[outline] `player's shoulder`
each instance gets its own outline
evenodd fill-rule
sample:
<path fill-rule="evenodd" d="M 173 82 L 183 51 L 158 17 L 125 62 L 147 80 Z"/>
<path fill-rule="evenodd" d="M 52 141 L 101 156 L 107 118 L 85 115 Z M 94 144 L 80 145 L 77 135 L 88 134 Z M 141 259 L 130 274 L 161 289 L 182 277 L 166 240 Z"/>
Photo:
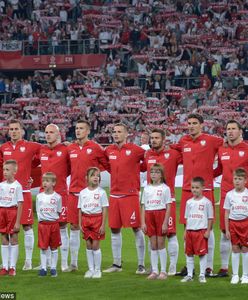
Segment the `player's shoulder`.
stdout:
<path fill-rule="evenodd" d="M 137 152 L 141 152 L 145 153 L 145 150 L 141 147 L 133 143 L 127 143 L 126 145 L 125 143 L 125 147 L 128 151 L 129 150 Z"/>
<path fill-rule="evenodd" d="M 204 139 L 211 141 L 217 141 L 221 142 L 222 141 L 223 143 L 223 138 L 219 136 L 211 134 L 206 133 L 202 133 L 201 138 Z"/>
<path fill-rule="evenodd" d="M 105 188 L 104 190 L 103 188 L 99 186 L 98 189 L 98 191 L 101 195 L 106 194 L 107 196 L 106 190 L 105 192 Z"/>
<path fill-rule="evenodd" d="M 18 180 L 16 180 L 13 182 L 13 186 L 14 185 L 17 187 L 22 189 L 22 186 Z"/>
<path fill-rule="evenodd" d="M 54 191 L 54 193 L 52 195 L 53 198 L 62 199 L 62 196 L 58 193 Z"/>

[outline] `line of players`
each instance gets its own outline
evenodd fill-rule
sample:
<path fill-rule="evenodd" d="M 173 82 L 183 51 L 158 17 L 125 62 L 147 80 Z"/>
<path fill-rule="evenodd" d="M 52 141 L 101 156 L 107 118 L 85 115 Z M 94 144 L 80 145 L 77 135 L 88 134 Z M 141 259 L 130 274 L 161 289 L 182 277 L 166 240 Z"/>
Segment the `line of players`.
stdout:
<path fill-rule="evenodd" d="M 77 264 L 80 241 L 80 231 L 78 219 L 78 196 L 80 191 L 86 187 L 86 172 L 91 167 L 97 167 L 101 170 L 108 170 L 111 175 L 111 183 L 109 205 L 109 225 L 111 229 L 111 241 L 113 257 L 113 265 L 106 272 L 122 271 L 121 251 L 122 245 L 121 227 L 132 227 L 135 236 L 138 259 L 137 275 L 145 273 L 144 261 L 145 253 L 145 242 L 144 235 L 140 228 L 140 207 L 139 198 L 140 180 L 139 176 L 140 170 L 148 172 L 148 179 L 151 166 L 155 163 L 161 163 L 164 167 L 168 186 L 171 190 L 172 198 L 175 198 L 175 178 L 178 165 L 183 162 L 184 177 L 180 210 L 180 223 L 185 224 L 184 213 L 187 200 L 192 197 L 191 188 L 191 179 L 200 175 L 205 181 L 204 195 L 214 202 L 213 191 L 214 191 L 213 182 L 214 177 L 222 174 L 220 212 L 221 243 L 220 248 L 222 267 L 217 276 L 227 276 L 228 265 L 230 253 L 230 242 L 225 235 L 224 211 L 223 206 L 226 193 L 233 188 L 232 174 L 236 168 L 243 167 L 248 171 L 248 145 L 242 141 L 242 129 L 239 123 L 234 120 L 228 121 L 226 127 L 226 141 L 224 142 L 221 138 L 202 133 L 203 119 L 199 114 L 190 114 L 187 119 L 189 134 L 182 137 L 178 144 L 165 149 L 165 132 L 159 129 L 154 129 L 150 135 L 150 141 L 151 149 L 146 151 L 140 147 L 127 142 L 128 134 L 126 126 L 122 124 L 116 124 L 113 128 L 113 136 L 114 144 L 109 146 L 104 150 L 94 142 L 89 140 L 90 127 L 87 121 L 78 121 L 76 125 L 76 141 L 68 146 L 61 144 L 59 129 L 55 124 L 48 125 L 45 130 L 47 145 L 42 145 L 22 140 L 23 132 L 21 123 L 17 120 L 10 121 L 9 126 L 10 141 L 2 145 L 0 150 L 2 161 L 14 159 L 18 162 L 18 168 L 16 179 L 21 183 L 23 190 L 23 210 L 21 221 L 24 231 L 24 241 L 26 257 L 23 270 L 32 270 L 32 255 L 34 244 L 32 202 L 30 190 L 30 176 L 32 167 L 41 164 L 42 174 L 53 172 L 58 179 L 54 190 L 62 196 L 62 212 L 60 217 L 61 251 L 61 271 L 72 271 L 77 269 Z M 169 275 L 175 274 L 179 248 L 176 234 L 175 211 L 175 201 L 173 201 L 170 218 L 171 229 L 168 234 L 168 251 L 170 259 Z M 211 229 L 208 244 L 208 251 L 206 275 L 212 277 L 214 246 L 214 235 Z M 220 160 L 217 169 L 213 170 L 213 166 L 216 154 Z M 67 192 L 66 178 L 71 173 L 71 183 Z M 67 230 L 67 222 L 71 224 L 70 239 Z M 68 267 L 68 254 L 70 248 L 71 254 L 71 263 Z M 187 275 L 187 270 L 182 270 L 181 275 Z M 48 250 L 47 257 L 49 263 L 50 259 Z"/>

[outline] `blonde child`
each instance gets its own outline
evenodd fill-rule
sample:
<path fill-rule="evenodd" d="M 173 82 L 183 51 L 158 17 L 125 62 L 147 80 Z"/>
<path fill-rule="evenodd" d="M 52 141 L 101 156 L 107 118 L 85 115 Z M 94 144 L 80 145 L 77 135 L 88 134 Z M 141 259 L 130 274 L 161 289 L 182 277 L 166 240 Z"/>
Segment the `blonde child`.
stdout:
<path fill-rule="evenodd" d="M 151 261 L 152 273 L 146 278 L 151 280 L 156 279 L 163 280 L 167 278 L 166 267 L 167 255 L 165 245 L 165 237 L 167 233 L 168 229 L 168 222 L 170 215 L 170 207 L 172 202 L 171 195 L 169 187 L 165 183 L 165 179 L 163 167 L 161 164 L 154 164 L 150 170 L 150 174 L 151 184 L 147 185 L 144 189 L 141 202 L 141 227 L 144 233 L 149 236 L 151 247 Z M 160 258 L 160 262 L 161 270 L 160 275 L 158 269 L 158 258 Z"/>
<path fill-rule="evenodd" d="M 22 187 L 19 182 L 15 179 L 15 175 L 17 172 L 17 162 L 14 160 L 6 160 L 3 165 L 3 177 L 6 180 L 0 183 L 0 230 L 2 238 L 1 252 L 3 265 L 0 274 L 2 276 L 7 275 L 12 276 L 16 276 L 16 264 L 18 257 L 19 248 L 18 241 L 18 235 L 20 228 L 20 220 L 22 211 L 23 199 L 23 194 Z M 10 263 L 10 269 L 9 266 L 9 261 Z"/>
<path fill-rule="evenodd" d="M 105 227 L 107 214 L 108 200 L 106 192 L 99 186 L 100 180 L 100 171 L 97 167 L 93 167 L 88 169 L 86 174 L 88 185 L 88 187 L 82 190 L 79 195 L 78 207 L 79 209 L 79 227 L 83 234 L 83 237 L 86 241 L 86 251 L 88 266 L 88 270 L 83 277 L 87 278 L 101 278 L 101 260 L 102 258 L 100 246 L 100 240 L 105 239 Z"/>
<path fill-rule="evenodd" d="M 50 271 L 51 277 L 57 277 L 57 270 L 56 270 L 58 258 L 58 247 L 61 246 L 61 238 L 60 233 L 59 220 L 60 214 L 62 210 L 62 199 L 60 195 L 53 190 L 56 184 L 56 176 L 53 172 L 48 172 L 42 175 L 42 186 L 44 191 L 38 194 L 36 200 L 36 209 L 38 220 L 38 246 L 40 249 L 41 269 L 39 271 L 39 276 L 47 276 L 47 252 L 50 247 L 51 251 L 51 269 Z"/>
<path fill-rule="evenodd" d="M 238 273 L 239 269 L 240 255 L 241 252 L 242 257 L 243 275 L 241 279 L 241 284 L 248 284 L 248 189 L 246 188 L 247 178 L 247 174 L 246 170 L 242 168 L 239 168 L 234 171 L 233 178 L 234 189 L 228 192 L 226 196 L 224 204 L 225 214 L 225 218 L 226 238 L 231 240 L 232 248 L 232 269 L 233 273 L 231 281 L 231 284 L 237 284 L 240 279 Z"/>
<path fill-rule="evenodd" d="M 204 183 L 204 179 L 201 177 L 194 177 L 191 182 L 191 190 L 193 197 L 186 202 L 186 208 L 185 212 L 186 226 L 184 235 L 185 243 L 185 249 L 187 265 L 188 275 L 183 278 L 180 282 L 188 282 L 193 281 L 194 255 L 199 256 L 200 262 L 200 268 L 199 283 L 206 283 L 205 273 L 207 262 L 208 244 L 208 240 L 212 226 L 213 222 L 213 208 L 212 204 L 210 200 L 203 196 Z"/>

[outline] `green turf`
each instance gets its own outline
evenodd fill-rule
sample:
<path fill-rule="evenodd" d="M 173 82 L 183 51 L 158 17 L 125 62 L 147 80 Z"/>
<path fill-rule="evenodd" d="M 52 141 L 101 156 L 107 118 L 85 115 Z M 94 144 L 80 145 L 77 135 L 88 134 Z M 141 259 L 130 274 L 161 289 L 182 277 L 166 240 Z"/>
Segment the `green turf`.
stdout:
<path fill-rule="evenodd" d="M 135 275 L 137 264 L 136 251 L 134 237 L 130 228 L 123 230 L 123 272 L 112 274 L 103 274 L 102 279 L 96 280 L 83 278 L 83 274 L 87 269 L 84 240 L 81 241 L 79 260 L 79 271 L 72 273 L 61 273 L 59 270 L 57 278 L 52 278 L 48 276 L 44 278 L 39 278 L 36 271 L 31 271 L 25 272 L 21 270 L 24 261 L 23 232 L 20 235 L 20 252 L 17 269 L 17 274 L 16 278 L 4 277 L 0 279 L 0 291 L 17 292 L 17 300 L 40 300 L 54 299 L 58 300 L 79 299 L 142 299 L 190 299 L 243 299 L 247 298 L 247 286 L 238 285 L 234 286 L 230 286 L 230 278 L 222 279 L 209 279 L 205 285 L 199 284 L 196 277 L 194 282 L 184 284 L 180 282 L 181 277 L 171 277 L 165 281 L 150 281 L 146 280 L 146 276 Z M 107 230 L 106 240 L 102 242 L 101 246 L 103 257 L 102 265 L 103 269 L 111 265 L 112 261 L 112 257 L 110 243 L 110 234 Z M 178 265 L 178 270 L 185 264 L 185 260 L 183 252 L 183 227 L 178 224 L 178 237 L 180 244 L 180 251 Z M 219 236 L 218 223 L 215 224 L 216 240 L 215 263 L 215 271 L 220 267 L 219 242 Z M 39 249 L 35 247 L 34 254 L 33 265 L 37 266 L 39 262 Z M 199 269 L 198 258 L 196 258 L 196 273 Z M 177 199 L 180 199 L 180 189 L 177 189 Z M 35 226 L 35 232 L 37 235 L 37 226 Z M 218 200 L 218 189 L 216 195 Z M 149 264 L 147 259 L 147 266 Z M 59 260 L 58 269 L 60 265 Z"/>

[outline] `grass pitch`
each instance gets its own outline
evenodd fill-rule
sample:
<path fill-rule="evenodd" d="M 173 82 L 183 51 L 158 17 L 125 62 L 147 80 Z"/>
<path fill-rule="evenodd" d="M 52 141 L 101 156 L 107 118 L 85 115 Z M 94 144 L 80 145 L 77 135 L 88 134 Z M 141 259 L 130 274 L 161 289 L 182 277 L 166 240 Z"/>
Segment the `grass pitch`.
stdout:
<path fill-rule="evenodd" d="M 137 260 L 134 236 L 130 228 L 122 231 L 123 235 L 123 248 L 122 253 L 123 267 L 123 271 L 119 273 L 109 274 L 103 274 L 102 279 L 83 279 L 84 272 L 87 270 L 87 264 L 85 250 L 85 242 L 81 240 L 79 259 L 79 270 L 74 273 L 60 273 L 60 259 L 58 263 L 58 278 L 52 278 L 49 276 L 42 278 L 38 277 L 37 271 L 22 271 L 24 260 L 23 233 L 22 231 L 19 236 L 20 251 L 17 269 L 17 274 L 14 278 L 6 276 L 0 279 L 0 299 L 8 299 L 1 296 L 1 292 L 16 292 L 16 300 L 46 300 L 50 299 L 54 300 L 99 299 L 119 299 L 131 300 L 138 299 L 198 299 L 202 299 L 206 300 L 211 299 L 247 299 L 248 291 L 248 287 L 239 285 L 234 286 L 230 284 L 230 278 L 222 278 L 208 279 L 206 284 L 199 284 L 196 276 L 194 282 L 186 283 L 180 283 L 181 277 L 170 277 L 165 281 L 150 281 L 146 280 L 146 275 L 136 275 Z M 102 254 L 102 269 L 106 268 L 112 264 L 112 257 L 110 241 L 110 233 L 107 229 L 106 238 L 101 244 Z M 177 269 L 180 270 L 185 264 L 185 257 L 183 251 L 183 226 L 178 224 L 178 238 L 180 245 L 180 251 Z M 214 268 L 217 272 L 220 266 L 219 243 L 220 232 L 218 229 L 218 222 L 214 225 L 216 242 Z M 37 266 L 39 262 L 39 250 L 36 245 L 34 252 L 33 259 L 33 266 Z M 195 260 L 196 274 L 199 275 L 199 260 L 196 256 Z M 180 199 L 181 189 L 177 189 L 177 199 Z M 37 237 L 37 221 L 34 227 L 35 233 Z M 150 264 L 146 256 L 146 266 Z M 216 199 L 220 198 L 216 190 Z M 179 200 L 177 203 L 177 209 L 179 212 Z M 37 245 L 37 238 L 34 243 Z M 218 214 L 218 205 L 216 210 Z"/>

